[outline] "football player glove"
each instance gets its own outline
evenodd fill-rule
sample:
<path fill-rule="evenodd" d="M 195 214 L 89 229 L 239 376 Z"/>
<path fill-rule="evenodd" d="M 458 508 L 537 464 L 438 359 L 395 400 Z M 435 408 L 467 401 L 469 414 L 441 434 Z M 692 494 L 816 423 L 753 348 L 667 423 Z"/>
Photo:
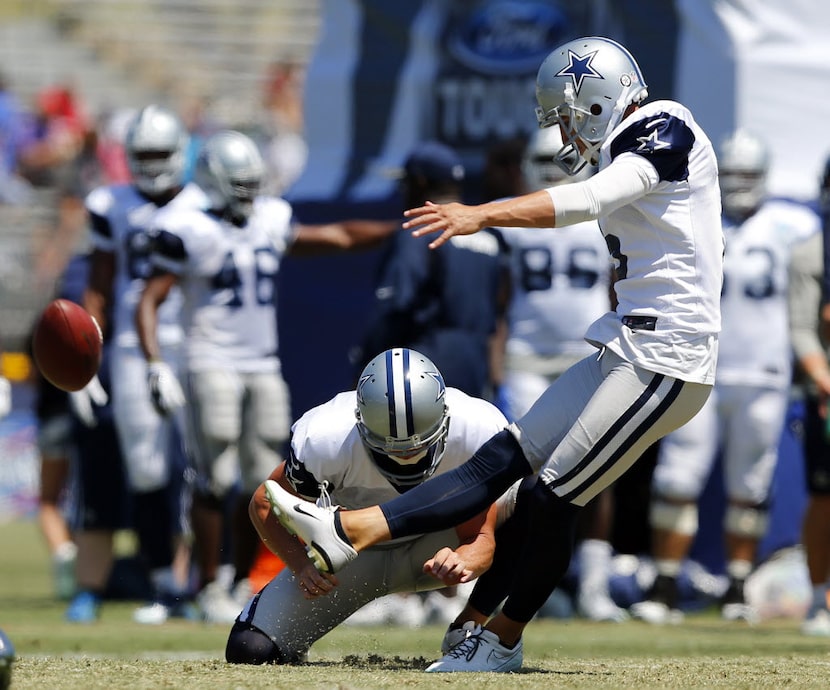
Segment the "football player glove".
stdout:
<path fill-rule="evenodd" d="M 102 407 L 107 404 L 109 397 L 96 374 L 85 387 L 78 391 L 70 393 L 69 400 L 71 409 L 78 419 L 86 426 L 91 428 L 97 426 L 97 421 L 94 406 Z"/>
<path fill-rule="evenodd" d="M 160 361 L 153 361 L 148 364 L 147 375 L 152 404 L 158 413 L 163 416 L 168 416 L 176 409 L 185 405 L 186 400 L 181 386 L 174 372 L 166 362 Z"/>

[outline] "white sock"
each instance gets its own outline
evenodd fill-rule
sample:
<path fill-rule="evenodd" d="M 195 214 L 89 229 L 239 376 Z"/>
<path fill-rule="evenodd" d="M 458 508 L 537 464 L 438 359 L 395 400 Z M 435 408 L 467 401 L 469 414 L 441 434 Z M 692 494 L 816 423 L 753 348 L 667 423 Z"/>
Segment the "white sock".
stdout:
<path fill-rule="evenodd" d="M 77 547 L 75 543 L 71 541 L 66 541 L 59 545 L 55 550 L 53 554 L 54 560 L 58 562 L 67 562 L 75 559 L 77 555 Z"/>
<path fill-rule="evenodd" d="M 679 576 L 681 568 L 681 561 L 672 559 L 657 559 L 655 562 L 655 566 L 658 574 L 676 579 Z"/>
<path fill-rule="evenodd" d="M 744 580 L 748 577 L 752 570 L 752 564 L 750 561 L 742 560 L 730 560 L 727 565 L 727 573 L 731 578 L 739 580 Z"/>
<path fill-rule="evenodd" d="M 580 579 L 580 591 L 608 592 L 608 583 L 612 553 L 612 548 L 609 542 L 596 539 L 588 539 L 581 542 L 579 547 Z"/>

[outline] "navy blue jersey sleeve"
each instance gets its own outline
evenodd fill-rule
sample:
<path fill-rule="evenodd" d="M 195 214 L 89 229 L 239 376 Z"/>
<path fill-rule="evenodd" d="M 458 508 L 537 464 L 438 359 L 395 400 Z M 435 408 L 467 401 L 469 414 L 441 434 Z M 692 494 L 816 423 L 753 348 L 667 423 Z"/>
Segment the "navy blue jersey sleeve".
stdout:
<path fill-rule="evenodd" d="M 89 212 L 89 216 L 91 228 L 94 233 L 109 240 L 113 239 L 112 229 L 108 218 L 93 212 Z"/>
<path fill-rule="evenodd" d="M 175 263 L 183 263 L 187 257 L 187 252 L 183 241 L 179 236 L 165 230 L 156 230 L 151 233 L 152 249 L 154 254 L 162 258 Z"/>
<path fill-rule="evenodd" d="M 644 157 L 653 164 L 662 181 L 682 181 L 688 178 L 688 157 L 695 140 L 694 133 L 682 119 L 665 113 L 658 113 L 651 117 L 636 121 L 617 136 L 611 144 L 610 150 L 612 159 L 623 153 L 630 152 Z"/>
<path fill-rule="evenodd" d="M 320 483 L 314 476 L 296 456 L 293 446 L 289 446 L 289 457 L 286 462 L 285 473 L 285 477 L 296 493 L 310 500 L 315 500 L 321 496 Z"/>

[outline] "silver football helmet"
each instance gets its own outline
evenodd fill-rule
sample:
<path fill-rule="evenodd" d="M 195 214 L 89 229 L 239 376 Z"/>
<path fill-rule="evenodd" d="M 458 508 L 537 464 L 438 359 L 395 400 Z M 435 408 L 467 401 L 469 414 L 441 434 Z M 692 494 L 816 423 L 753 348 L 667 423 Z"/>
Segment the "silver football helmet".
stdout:
<path fill-rule="evenodd" d="M 366 365 L 359 378 L 356 391 L 357 405 L 356 410 L 357 428 L 361 438 L 378 469 L 390 482 L 399 487 L 409 487 L 421 483 L 434 473 L 443 455 L 449 426 L 449 418 L 444 381 L 436 366 L 424 355 L 408 348 L 393 348 L 379 354 Z"/>
<path fill-rule="evenodd" d="M 251 215 L 255 198 L 259 193 L 265 178 L 266 168 L 261 154 L 254 141 L 240 131 L 224 130 L 211 135 L 204 143 L 197 159 L 194 171 L 194 180 L 207 194 L 211 209 L 218 211 L 229 211 L 234 221 L 245 221 Z"/>
<path fill-rule="evenodd" d="M 719 180 L 721 191 L 723 213 L 730 218 L 740 220 L 747 218 L 757 210 L 766 196 L 766 180 L 769 167 L 769 157 L 767 148 L 760 138 L 746 130 L 739 129 L 726 137 L 721 144 L 718 154 Z"/>
<path fill-rule="evenodd" d="M 523 154 L 521 165 L 523 174 L 527 187 L 531 191 L 535 191 L 558 185 L 564 182 L 571 182 L 588 177 L 594 170 L 593 166 L 581 167 L 581 171 L 572 176 L 568 175 L 560 164 L 556 162 L 555 158 L 563 148 L 563 142 L 560 127 L 548 127 L 536 130 L 529 141 Z M 566 156 L 566 161 L 569 167 L 576 167 L 576 163 L 581 163 L 581 159 L 571 151 Z"/>
<path fill-rule="evenodd" d="M 642 102 L 648 95 L 647 86 L 638 65 L 630 53 L 619 43 L 603 37 L 585 37 L 563 44 L 548 55 L 538 70 L 536 84 L 537 118 L 541 128 L 560 125 L 564 144 L 554 160 L 570 175 L 577 173 L 587 164 L 596 165 L 601 144 L 622 119 L 628 105 Z"/>
<path fill-rule="evenodd" d="M 140 191 L 152 197 L 164 194 L 182 185 L 185 171 L 186 153 L 189 136 L 182 122 L 172 111 L 158 105 L 149 105 L 140 110 L 130 124 L 125 139 L 125 148 L 126 158 L 133 182 Z"/>

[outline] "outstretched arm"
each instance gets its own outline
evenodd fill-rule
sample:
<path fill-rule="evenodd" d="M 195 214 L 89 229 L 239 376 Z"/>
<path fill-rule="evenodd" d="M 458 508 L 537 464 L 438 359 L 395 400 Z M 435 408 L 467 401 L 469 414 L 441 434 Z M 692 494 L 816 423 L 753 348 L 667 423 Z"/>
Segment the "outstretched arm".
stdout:
<path fill-rule="evenodd" d="M 405 211 L 404 216 L 410 219 L 403 224 L 403 229 L 413 229 L 413 235 L 417 237 L 432 233 L 441 233 L 429 246 L 433 249 L 443 244 L 455 235 L 467 235 L 472 234 L 486 227 L 555 227 L 555 211 L 550 195 L 543 190 L 505 200 L 495 201 L 475 206 L 470 206 L 458 203 L 436 204 L 429 201 L 423 206 Z"/>
<path fill-rule="evenodd" d="M 322 225 L 296 225 L 295 238 L 289 249 L 292 255 L 305 256 L 370 248 L 376 246 L 393 233 L 399 226 L 397 221 L 351 220 Z"/>

